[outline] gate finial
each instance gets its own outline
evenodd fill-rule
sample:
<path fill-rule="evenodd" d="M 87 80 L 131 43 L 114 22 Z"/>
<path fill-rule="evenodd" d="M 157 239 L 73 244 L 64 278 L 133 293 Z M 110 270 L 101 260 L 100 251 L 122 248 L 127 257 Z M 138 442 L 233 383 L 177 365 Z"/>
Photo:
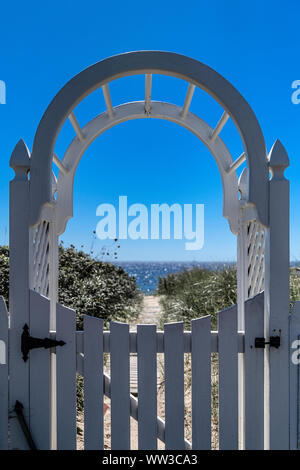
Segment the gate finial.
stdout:
<path fill-rule="evenodd" d="M 289 158 L 285 148 L 280 141 L 277 139 L 272 147 L 268 157 L 269 161 L 269 166 L 271 173 L 272 179 L 284 179 L 284 173 L 285 169 L 289 166 Z"/>
<path fill-rule="evenodd" d="M 22 180 L 24 178 L 23 177 L 27 175 L 27 174 L 30 169 L 30 153 L 23 139 L 20 139 L 18 143 L 16 145 L 12 153 L 9 164 L 11 168 L 13 168 L 16 174 L 16 176 L 21 177 Z"/>

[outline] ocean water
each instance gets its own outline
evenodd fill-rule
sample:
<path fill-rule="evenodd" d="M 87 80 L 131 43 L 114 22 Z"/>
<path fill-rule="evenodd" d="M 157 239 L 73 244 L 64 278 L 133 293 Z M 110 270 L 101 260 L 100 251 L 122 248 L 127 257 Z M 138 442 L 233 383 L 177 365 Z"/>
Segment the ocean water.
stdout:
<path fill-rule="evenodd" d="M 149 295 L 155 293 L 158 286 L 158 278 L 167 276 L 169 274 L 185 270 L 189 270 L 195 267 L 200 267 L 212 270 L 224 268 L 226 266 L 233 265 L 236 263 L 214 262 L 115 262 L 114 264 L 120 266 L 129 274 L 136 277 L 137 286 L 140 288 L 143 293 Z"/>

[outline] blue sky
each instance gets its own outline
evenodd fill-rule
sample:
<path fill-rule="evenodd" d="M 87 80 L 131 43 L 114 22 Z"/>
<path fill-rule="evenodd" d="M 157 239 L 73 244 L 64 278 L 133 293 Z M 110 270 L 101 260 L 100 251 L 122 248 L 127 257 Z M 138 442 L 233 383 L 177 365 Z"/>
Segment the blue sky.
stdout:
<path fill-rule="evenodd" d="M 0 244 L 8 242 L 8 182 L 14 175 L 8 165 L 10 153 L 21 136 L 31 150 L 35 131 L 46 107 L 62 86 L 73 76 L 89 65 L 112 55 L 133 50 L 166 50 L 188 55 L 214 68 L 226 78 L 242 93 L 254 110 L 264 133 L 268 151 L 277 137 L 283 142 L 289 154 L 291 165 L 286 174 L 291 182 L 291 260 L 300 260 L 300 160 L 299 155 L 300 105 L 291 104 L 292 82 L 300 78 L 299 51 L 299 1 L 216 0 L 212 2 L 142 1 L 112 2 L 54 0 L 50 2 L 27 1 L 1 2 L 1 17 L 0 80 L 5 81 L 7 88 L 7 104 L 0 106 L 1 165 L 0 184 Z M 217 167 L 212 157 L 196 137 L 177 125 L 163 121 L 143 120 L 125 123 L 105 133 L 89 148 L 78 168 L 75 185 L 74 216 L 62 238 L 66 244 L 73 243 L 89 252 L 97 222 L 96 207 L 103 202 L 115 203 L 119 195 L 127 195 L 129 203 L 200 203 L 205 204 L 205 241 L 203 249 L 198 252 L 184 251 L 184 241 L 122 241 L 119 256 L 119 260 L 195 260 L 199 261 L 232 260 L 236 257 L 235 237 L 231 234 L 227 222 L 222 217 L 222 189 Z M 154 76 L 153 81 L 153 98 L 182 104 L 187 86 L 179 80 Z M 142 77 L 112 83 L 111 92 L 113 104 L 144 98 L 144 84 Z M 196 92 L 191 108 L 214 127 L 220 116 L 220 108 L 200 92 Z M 82 125 L 104 109 L 103 99 L 100 93 L 91 97 L 79 107 L 77 117 Z M 232 153 L 238 157 L 241 150 L 240 141 L 232 125 L 228 123 L 222 135 Z M 67 124 L 55 148 L 61 157 L 73 134 Z M 103 242 L 97 241 L 94 246 L 95 253 L 100 252 Z"/>

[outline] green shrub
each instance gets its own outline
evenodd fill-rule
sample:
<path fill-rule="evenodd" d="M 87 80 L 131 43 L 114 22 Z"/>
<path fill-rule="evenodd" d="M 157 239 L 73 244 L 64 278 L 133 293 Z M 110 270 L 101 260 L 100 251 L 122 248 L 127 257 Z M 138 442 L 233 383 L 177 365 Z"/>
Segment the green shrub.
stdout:
<path fill-rule="evenodd" d="M 201 268 L 195 268 L 189 271 L 185 271 L 169 275 L 164 279 L 159 280 L 158 292 L 162 297 L 161 302 L 163 309 L 161 324 L 172 321 L 184 321 L 185 329 L 190 329 L 190 322 L 192 319 L 207 315 L 212 315 L 212 328 L 217 329 L 217 313 L 222 310 L 236 303 L 237 299 L 236 278 L 236 269 L 233 267 L 227 267 L 221 270 L 215 271 L 206 270 Z"/>
<path fill-rule="evenodd" d="M 109 263 L 98 261 L 82 251 L 77 251 L 74 246 L 67 248 L 59 246 L 59 302 L 68 307 L 72 308 L 76 311 L 77 319 L 77 328 L 82 330 L 83 322 L 83 315 L 86 314 L 104 319 L 106 327 L 110 320 L 119 320 L 126 321 L 137 315 L 137 308 L 141 299 L 141 295 L 136 285 L 135 278 L 131 277 L 121 268 Z M 0 293 L 8 302 L 9 290 L 9 251 L 8 247 L 0 247 Z"/>
<path fill-rule="evenodd" d="M 221 270 L 215 271 L 206 270 L 199 268 L 195 268 L 189 271 L 184 271 L 168 275 L 164 278 L 159 279 L 158 293 L 162 296 L 161 301 L 163 312 L 161 319 L 161 328 L 165 322 L 178 321 L 184 321 L 186 329 L 190 329 L 190 320 L 206 315 L 212 315 L 212 328 L 217 330 L 217 312 L 237 303 L 237 288 L 236 267 L 227 267 Z M 296 300 L 300 300 L 300 268 L 291 268 L 290 277 L 290 308 Z"/>
<path fill-rule="evenodd" d="M 137 287 L 135 278 L 130 276 L 122 268 L 109 263 L 96 260 L 87 254 L 81 251 L 77 251 L 73 246 L 66 248 L 59 246 L 59 302 L 75 310 L 77 314 L 77 327 L 82 330 L 83 322 L 83 314 L 103 318 L 106 326 L 110 320 L 128 320 L 137 315 L 137 308 L 140 302 L 141 298 L 140 292 Z"/>

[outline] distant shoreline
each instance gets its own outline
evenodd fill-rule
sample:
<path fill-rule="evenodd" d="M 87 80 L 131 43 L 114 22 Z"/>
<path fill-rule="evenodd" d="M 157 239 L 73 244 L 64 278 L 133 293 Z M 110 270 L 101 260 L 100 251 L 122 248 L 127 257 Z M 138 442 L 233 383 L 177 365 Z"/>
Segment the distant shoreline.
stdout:
<path fill-rule="evenodd" d="M 130 276 L 135 276 L 136 278 L 137 285 L 144 295 L 148 295 L 155 294 L 158 286 L 158 281 L 159 277 L 164 277 L 170 274 L 186 270 L 192 269 L 197 267 L 210 270 L 218 270 L 230 266 L 235 266 L 237 262 L 202 262 L 194 261 L 190 262 L 184 261 L 156 261 L 158 262 L 150 261 L 131 261 L 127 262 L 123 261 L 114 261 L 113 265 L 122 267 Z"/>

